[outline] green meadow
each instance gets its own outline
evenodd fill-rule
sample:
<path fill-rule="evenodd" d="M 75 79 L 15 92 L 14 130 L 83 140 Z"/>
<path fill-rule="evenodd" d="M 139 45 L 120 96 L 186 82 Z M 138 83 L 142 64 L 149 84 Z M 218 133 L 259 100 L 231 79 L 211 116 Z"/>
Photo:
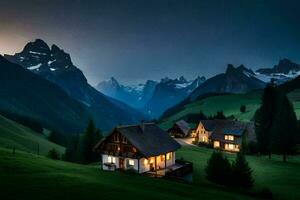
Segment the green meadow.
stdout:
<path fill-rule="evenodd" d="M 164 129 L 171 127 L 174 122 L 180 119 L 188 114 L 195 113 L 199 113 L 201 110 L 205 115 L 210 116 L 215 114 L 219 111 L 223 111 L 226 116 L 230 116 L 232 115 L 236 118 L 243 121 L 248 121 L 253 118 L 256 111 L 260 107 L 262 91 L 253 91 L 245 94 L 231 94 L 219 96 L 214 96 L 202 99 L 188 104 L 184 106 L 184 108 L 175 114 L 166 118 L 162 120 L 160 126 Z M 294 108 L 297 115 L 298 119 L 300 118 L 300 90 L 296 90 L 288 94 L 290 101 L 293 102 Z M 241 114 L 240 110 L 240 106 L 245 104 L 246 108 L 246 112 Z"/>
<path fill-rule="evenodd" d="M 38 153 L 44 155 L 46 155 L 50 149 L 56 149 L 60 154 L 64 153 L 64 147 L 60 146 L 49 141 L 46 138 L 43 134 L 37 133 L 28 128 L 21 125 L 0 115 L 0 147 L 11 148 L 9 149 L 15 148 L 15 149 L 33 153 Z"/>
<path fill-rule="evenodd" d="M 266 156 L 248 156 L 246 157 L 249 164 L 253 171 L 253 176 L 255 180 L 254 186 L 252 190 L 257 191 L 261 190 L 263 188 L 268 188 L 272 191 L 274 199 L 300 199 L 300 156 L 290 156 L 287 163 L 282 163 L 282 156 L 276 155 L 272 155 L 272 158 L 270 159 Z M 207 185 L 211 184 L 205 179 L 205 174 L 204 170 L 207 162 L 213 150 L 202 147 L 182 147 L 177 153 L 177 158 L 181 157 L 187 160 L 191 160 L 194 164 L 194 181 L 198 184 L 203 185 Z M 231 160 L 235 160 L 235 154 L 231 153 L 227 153 L 226 156 Z"/>
<path fill-rule="evenodd" d="M 18 151 L 14 154 L 9 150 L 2 148 L 0 151 L 0 188 L 1 196 L 8 200 L 13 199 L 121 199 L 161 199 L 163 200 L 186 199 L 253 199 L 258 198 L 254 195 L 263 188 L 266 187 L 270 189 L 274 195 L 274 199 L 300 199 L 300 192 L 298 189 L 300 186 L 300 157 L 290 157 L 288 163 L 281 162 L 281 157 L 276 156 L 270 160 L 265 157 L 257 157 L 251 156 L 247 157 L 250 165 L 253 169 L 255 184 L 253 189 L 247 190 L 232 189 L 210 183 L 205 178 L 204 168 L 212 150 L 204 148 L 194 147 L 183 147 L 177 153 L 177 158 L 182 157 L 194 163 L 194 182 L 190 184 L 156 178 L 152 178 L 140 175 L 117 172 L 113 172 L 101 171 L 98 165 L 82 165 L 52 160 L 43 156 Z M 229 159 L 234 159 L 235 154 L 228 154 Z"/>

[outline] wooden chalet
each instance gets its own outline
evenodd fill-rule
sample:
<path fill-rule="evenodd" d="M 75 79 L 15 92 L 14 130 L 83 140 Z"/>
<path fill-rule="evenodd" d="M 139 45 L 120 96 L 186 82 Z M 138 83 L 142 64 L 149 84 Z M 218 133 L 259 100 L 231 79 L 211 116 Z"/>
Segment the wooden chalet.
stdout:
<path fill-rule="evenodd" d="M 195 141 L 198 141 L 200 143 L 207 143 L 207 144 L 211 143 L 214 148 L 220 149 L 228 151 L 237 152 L 241 150 L 242 141 L 244 136 L 247 142 L 251 141 L 255 141 L 254 123 L 250 122 L 243 122 L 231 120 L 201 120 L 198 125 L 196 129 L 193 131 L 193 135 L 197 135 Z"/>
<path fill-rule="evenodd" d="M 171 128 L 169 130 L 168 128 L 168 133 L 172 136 L 177 138 L 181 138 L 188 137 L 190 133 L 190 129 L 191 130 L 188 123 L 186 121 L 182 120 L 175 122 Z"/>
<path fill-rule="evenodd" d="M 109 135 L 104 138 L 95 146 L 94 150 L 101 154 L 102 164 L 102 170 L 133 170 L 138 173 L 142 173 L 161 170 L 173 167 L 175 164 L 175 151 L 180 148 L 180 145 L 164 131 L 154 124 L 152 123 L 143 123 L 139 125 L 120 126 L 113 129 Z"/>

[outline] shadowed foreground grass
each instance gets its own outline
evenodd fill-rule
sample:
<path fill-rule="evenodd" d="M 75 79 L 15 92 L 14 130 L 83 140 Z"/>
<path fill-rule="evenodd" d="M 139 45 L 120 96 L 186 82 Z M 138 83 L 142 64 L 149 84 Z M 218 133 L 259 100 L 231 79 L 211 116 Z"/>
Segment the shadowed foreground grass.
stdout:
<path fill-rule="evenodd" d="M 237 190 L 214 185 L 206 180 L 204 170 L 208 159 L 212 152 L 211 149 L 192 147 L 184 147 L 177 152 L 177 158 L 181 157 L 194 162 L 194 184 L 181 183 L 168 180 L 151 178 L 139 175 L 114 172 L 107 172 L 99 170 L 97 166 L 93 165 L 87 166 L 59 161 L 51 160 L 45 157 L 27 153 L 18 152 L 14 155 L 9 151 L 5 149 L 0 149 L 0 195 L 6 199 L 103 199 L 160 199 L 164 200 L 173 199 L 235 199 L 254 199 L 253 194 L 265 187 L 270 188 L 274 195 L 274 199 L 300 199 L 300 164 L 299 156 L 290 158 L 288 163 L 281 163 L 281 157 L 275 156 L 270 160 L 264 157 L 247 156 L 250 166 L 254 169 L 255 184 L 254 188 L 250 190 Z M 236 155 L 228 154 L 229 159 L 234 159 Z"/>
<path fill-rule="evenodd" d="M 287 163 L 282 163 L 282 156 L 272 155 L 272 159 L 270 161 L 267 156 L 248 156 L 246 157 L 249 164 L 253 171 L 253 175 L 255 180 L 253 191 L 254 190 L 258 191 L 265 187 L 269 188 L 272 192 L 275 199 L 300 199 L 300 156 L 290 156 Z M 194 163 L 194 181 L 198 184 L 202 185 L 206 185 L 210 184 L 205 178 L 205 174 L 204 170 L 208 160 L 213 150 L 205 148 L 197 147 L 183 147 L 176 154 L 177 158 L 181 157 Z M 229 154 L 228 152 L 227 157 L 231 160 L 235 160 L 235 154 Z"/>
<path fill-rule="evenodd" d="M 138 175 L 114 172 L 109 172 L 101 171 L 95 166 L 86 166 L 58 161 L 54 161 L 44 157 L 31 154 L 18 152 L 14 155 L 10 152 L 0 148 L 0 186 L 1 196 L 5 199 L 61 199 L 110 199 L 160 199 L 164 200 L 173 199 L 231 199 L 251 199 L 251 198 L 240 194 L 236 194 L 208 187 L 202 187 L 198 185 L 193 185 L 166 180 L 146 177 Z"/>

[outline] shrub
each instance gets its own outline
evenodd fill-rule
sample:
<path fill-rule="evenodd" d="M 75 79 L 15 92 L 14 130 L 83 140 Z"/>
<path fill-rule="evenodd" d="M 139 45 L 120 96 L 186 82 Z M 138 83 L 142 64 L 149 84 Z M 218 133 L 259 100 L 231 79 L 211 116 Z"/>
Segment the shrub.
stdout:
<path fill-rule="evenodd" d="M 213 148 L 213 144 L 209 142 L 209 143 L 204 142 L 200 142 L 199 141 L 198 146 L 209 148 Z"/>
<path fill-rule="evenodd" d="M 241 113 L 245 113 L 246 111 L 246 106 L 245 105 L 241 105 L 240 107 L 240 111 Z"/>
<path fill-rule="evenodd" d="M 131 174 L 135 174 L 139 172 L 133 168 L 129 168 L 125 170 L 125 173 Z"/>
<path fill-rule="evenodd" d="M 258 150 L 257 143 L 253 141 L 250 141 L 247 146 L 246 153 L 251 155 L 259 153 L 258 152 Z"/>
<path fill-rule="evenodd" d="M 58 151 L 57 153 L 56 149 L 51 149 L 48 153 L 48 155 L 47 156 L 52 159 L 55 160 L 59 160 L 60 159 L 59 156 Z"/>
<path fill-rule="evenodd" d="M 224 185 L 228 185 L 230 184 L 231 166 L 230 162 L 228 160 L 221 152 L 217 151 L 213 152 L 213 153 L 208 161 L 205 171 L 206 171 L 207 179 L 215 183 Z"/>
<path fill-rule="evenodd" d="M 233 162 L 232 167 L 232 184 L 236 186 L 245 187 L 251 187 L 253 184 L 252 171 L 247 162 L 243 153 L 239 152 L 236 157 L 236 160 Z"/>
<path fill-rule="evenodd" d="M 272 199 L 273 197 L 272 193 L 270 189 L 265 187 L 265 188 L 262 189 L 259 193 L 260 197 L 268 199 Z"/>

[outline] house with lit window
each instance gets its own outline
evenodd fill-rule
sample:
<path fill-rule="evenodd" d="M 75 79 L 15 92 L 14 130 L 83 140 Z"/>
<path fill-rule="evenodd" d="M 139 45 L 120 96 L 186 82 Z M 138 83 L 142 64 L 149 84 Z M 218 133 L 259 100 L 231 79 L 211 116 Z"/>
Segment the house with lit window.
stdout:
<path fill-rule="evenodd" d="M 152 123 L 144 123 L 137 125 L 119 126 L 115 128 L 104 138 L 96 144 L 94 150 L 100 154 L 101 158 L 102 170 L 133 170 L 139 173 L 163 171 L 164 173 L 168 170 L 172 170 L 180 166 L 175 161 L 175 151 L 180 148 L 180 144 L 175 141 L 168 133 L 161 129 L 156 125 Z"/>
<path fill-rule="evenodd" d="M 193 130 L 193 135 L 195 135 L 195 141 L 201 143 L 212 144 L 213 148 L 220 149 L 233 152 L 239 152 L 242 146 L 243 137 L 247 142 L 251 141 L 255 141 L 254 124 L 251 122 L 243 122 L 232 120 L 221 120 L 215 119 L 217 120 L 201 120 L 194 131 Z"/>
<path fill-rule="evenodd" d="M 188 137 L 190 133 L 190 129 L 189 125 L 186 121 L 182 120 L 178 120 L 180 121 L 175 122 L 171 128 L 169 130 L 168 128 L 168 132 L 172 137 L 181 138 Z"/>

